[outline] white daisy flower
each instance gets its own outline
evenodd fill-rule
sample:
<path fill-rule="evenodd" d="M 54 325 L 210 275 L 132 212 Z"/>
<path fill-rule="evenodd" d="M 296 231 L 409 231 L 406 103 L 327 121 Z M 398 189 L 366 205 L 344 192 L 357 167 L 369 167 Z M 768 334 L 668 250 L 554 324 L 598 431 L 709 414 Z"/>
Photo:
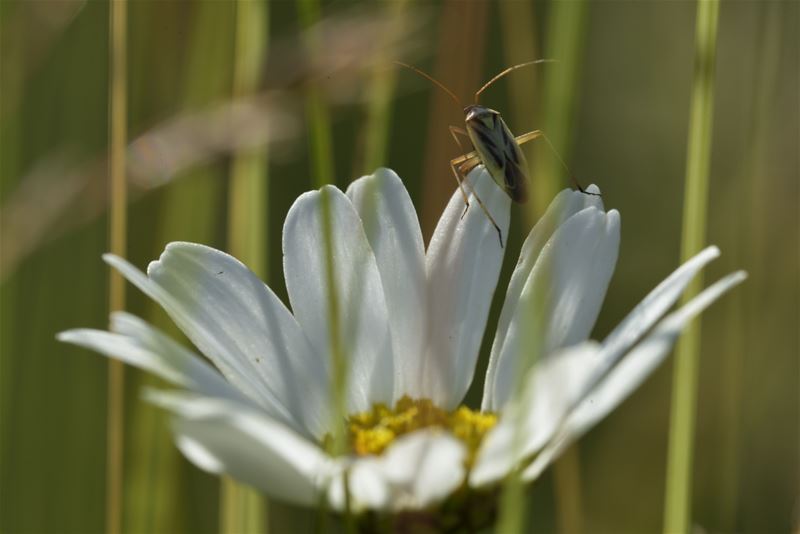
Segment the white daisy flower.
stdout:
<path fill-rule="evenodd" d="M 147 370 L 183 388 L 177 391 L 149 391 L 146 398 L 173 413 L 173 430 L 178 448 L 202 470 L 227 474 L 275 498 L 314 507 L 324 500 L 335 509 L 397 511 L 430 507 L 454 494 L 473 507 L 487 499 L 469 501 L 469 495 L 485 495 L 513 468 L 521 467 L 524 480 L 533 480 L 570 444 L 621 403 L 663 360 L 687 322 L 745 276 L 741 272 L 725 277 L 675 312 L 664 317 L 699 270 L 720 253 L 711 246 L 680 267 L 645 298 L 603 342 L 588 341 L 617 260 L 620 230 L 619 212 L 604 210 L 600 197 L 562 190 L 527 238 L 507 292 L 492 349 L 480 412 L 460 405 L 470 385 L 504 253 L 494 228 L 476 205 L 464 213 L 463 197 L 456 191 L 442 215 L 426 252 L 416 212 L 400 179 L 389 169 L 355 181 L 345 192 L 326 186 L 332 225 L 335 290 L 340 332 L 347 360 L 346 421 L 335 421 L 331 390 L 330 322 L 321 190 L 302 194 L 288 212 L 283 231 L 284 272 L 291 310 L 243 264 L 223 252 L 197 244 L 172 242 L 144 274 L 121 258 L 107 254 L 103 259 L 161 305 L 210 363 L 129 313 L 113 313 L 111 332 L 83 329 L 62 332 L 58 339 L 89 348 Z M 481 167 L 469 179 L 504 233 L 508 233 L 510 201 Z M 351 452 L 334 458 L 326 450 L 336 425 L 345 425 Z M 529 313 L 533 299 L 538 299 L 537 337 L 531 338 Z M 532 352 L 541 355 L 523 375 L 521 359 Z"/>

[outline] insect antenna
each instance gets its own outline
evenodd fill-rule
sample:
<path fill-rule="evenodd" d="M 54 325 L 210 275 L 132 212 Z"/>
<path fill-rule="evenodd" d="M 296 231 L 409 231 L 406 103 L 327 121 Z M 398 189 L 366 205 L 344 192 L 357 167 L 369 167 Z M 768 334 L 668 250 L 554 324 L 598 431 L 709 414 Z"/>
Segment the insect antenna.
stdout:
<path fill-rule="evenodd" d="M 548 137 L 542 134 L 542 137 L 546 142 L 549 146 L 551 150 L 563 167 L 569 175 L 573 183 L 578 190 L 582 193 L 587 195 L 596 196 L 602 196 L 602 194 L 589 192 L 582 187 L 578 181 L 576 177 L 563 159 L 558 152 Z"/>
<path fill-rule="evenodd" d="M 543 63 L 557 62 L 557 60 L 551 59 L 540 59 L 515 65 L 507 68 L 492 78 L 487 82 L 475 93 L 474 100 L 475 104 L 477 104 L 479 100 L 479 95 L 486 89 L 499 79 L 511 72 L 520 68 Z"/>
<path fill-rule="evenodd" d="M 449 89 L 443 84 L 428 74 L 414 66 L 401 62 L 395 60 L 395 64 L 406 68 L 411 70 L 432 82 L 444 91 L 455 101 L 458 106 L 462 109 L 464 108 L 459 98 Z"/>

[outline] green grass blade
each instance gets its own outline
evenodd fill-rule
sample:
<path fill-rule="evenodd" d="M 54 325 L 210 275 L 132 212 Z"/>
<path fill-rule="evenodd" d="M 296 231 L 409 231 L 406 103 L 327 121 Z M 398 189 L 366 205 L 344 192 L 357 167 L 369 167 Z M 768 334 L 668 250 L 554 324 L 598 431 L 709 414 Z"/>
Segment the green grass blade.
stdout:
<path fill-rule="evenodd" d="M 535 34 L 530 30 L 536 26 L 532 4 L 522 2 L 502 2 L 498 5 L 504 29 L 503 36 L 503 47 L 505 62 L 508 66 L 519 64 L 536 58 Z M 526 515 L 525 486 L 518 471 L 513 471 L 504 483 L 498 520 L 498 532 L 523 532 L 527 519 Z M 533 67 L 519 71 L 507 80 L 510 95 L 511 111 L 516 123 L 525 125 L 524 130 L 534 129 L 526 126 L 535 124 L 535 107 L 534 96 L 537 68 Z M 531 326 L 523 343 L 527 346 L 534 346 L 533 334 L 540 326 L 536 320 L 536 315 L 532 309 L 527 321 Z M 534 363 L 539 355 L 530 353 L 528 358 L 521 359 L 516 377 L 524 377 L 525 369 Z M 529 162 L 535 161 L 534 150 L 534 143 L 528 143 L 521 147 Z M 521 435 L 515 435 L 515 446 L 521 446 Z M 519 379 L 515 386 L 518 392 L 522 384 Z M 528 207 L 533 208 L 536 203 L 530 203 Z M 535 220 L 535 214 L 531 213 L 531 219 Z M 531 167 L 527 172 L 534 173 Z"/>
<path fill-rule="evenodd" d="M 196 111 L 230 97 L 233 50 L 234 8 L 230 2 L 199 2 L 188 7 L 157 3 L 138 2 L 131 5 L 132 11 L 131 21 L 138 23 L 130 35 L 136 37 L 141 60 L 135 79 L 142 82 L 140 93 L 142 101 L 154 98 L 152 86 L 165 77 L 169 100 L 163 104 L 170 114 Z M 182 459 L 171 439 L 167 413 L 139 400 L 143 385 L 163 387 L 164 383 L 140 373 L 132 373 L 135 377 L 132 392 L 131 428 L 126 457 L 130 480 L 126 482 L 125 532 L 164 532 L 209 530 L 218 524 L 217 507 L 205 505 L 199 508 L 191 500 L 192 493 L 207 492 L 213 494 L 216 484 Z M 137 248 L 144 251 L 143 257 L 132 259 L 138 263 L 151 259 L 162 251 L 166 243 L 177 240 L 199 242 L 223 248 L 224 240 L 223 200 L 228 164 L 213 163 L 175 175 L 168 185 L 151 198 L 142 199 L 148 209 L 136 210 L 143 217 L 138 221 L 154 221 L 151 232 L 137 232 Z M 177 73 L 163 72 L 157 79 L 149 80 L 154 58 L 162 53 L 147 32 L 162 22 L 184 28 L 185 36 L 172 44 L 180 48 L 180 68 Z M 148 303 L 145 316 L 158 327 L 179 339 L 182 335 L 158 306 Z"/>
<path fill-rule="evenodd" d="M 306 93 L 306 106 L 307 120 L 310 131 L 310 147 L 312 151 L 314 183 L 317 188 L 334 182 L 334 161 L 329 110 L 321 90 L 317 84 L 311 81 Z M 306 30 L 306 45 L 312 55 L 320 44 L 312 30 L 308 31 L 320 19 L 320 6 L 318 0 L 300 0 L 297 4 L 298 13 L 302 27 Z"/>
<path fill-rule="evenodd" d="M 114 0 L 109 5 L 110 41 L 109 127 L 110 137 L 109 165 L 110 185 L 110 237 L 109 248 L 112 253 L 126 257 L 127 190 L 126 183 L 127 105 L 127 0 Z M 122 514 L 124 419 L 124 364 L 116 360 L 109 360 L 108 365 L 107 457 L 106 462 L 106 533 L 118 534 L 122 527 Z M 109 311 L 123 310 L 125 305 L 125 281 L 119 273 L 112 272 L 109 279 Z"/>
<path fill-rule="evenodd" d="M 503 56 L 505 65 L 515 65 L 540 58 L 540 53 L 537 47 L 536 18 L 533 3 L 523 2 L 500 2 L 498 6 L 503 28 Z M 513 76 L 506 77 L 510 103 L 510 124 L 518 124 L 519 133 L 533 130 L 539 127 L 538 120 L 542 115 L 537 109 L 538 86 L 537 81 L 548 78 L 547 72 L 541 73 L 541 69 L 559 68 L 559 64 L 544 64 L 517 70 Z M 539 181 L 547 179 L 546 175 L 539 176 L 540 167 L 537 161 L 538 151 L 536 146 L 544 141 L 539 140 L 520 145 L 527 160 L 529 177 L 533 184 L 535 195 L 543 194 L 553 188 L 537 185 Z M 538 202 L 527 203 L 526 216 L 530 225 L 534 224 L 538 215 Z M 537 187 L 544 187 L 541 192 Z"/>
<path fill-rule="evenodd" d="M 361 173 L 370 175 L 377 167 L 386 166 L 387 147 L 389 138 L 389 128 L 392 116 L 392 102 L 395 91 L 397 72 L 396 66 L 387 62 L 386 53 L 387 44 L 391 43 L 403 30 L 407 0 L 399 0 L 386 5 L 391 23 L 390 29 L 384 37 L 382 45 L 376 48 L 376 69 L 372 75 L 368 90 L 367 120 L 365 130 L 365 149 L 364 162 Z"/>
<path fill-rule="evenodd" d="M 705 242 L 714 98 L 714 81 L 719 0 L 705 0 L 697 3 L 694 80 L 692 91 L 686 171 L 681 258 L 684 262 L 701 249 Z M 691 528 L 691 480 L 696 408 L 698 359 L 700 355 L 700 322 L 695 322 L 684 333 L 678 344 L 674 369 L 665 502 L 664 533 L 685 532 Z M 684 296 L 684 302 L 696 295 L 702 286 L 702 277 L 698 276 L 690 286 Z"/>
<path fill-rule="evenodd" d="M 565 186 L 573 185 L 559 159 L 563 158 L 569 166 L 574 120 L 578 110 L 588 6 L 584 1 L 571 2 L 553 2 L 547 20 L 547 32 L 543 56 L 558 62 L 543 67 L 544 86 L 541 110 L 541 127 L 550 142 L 540 142 L 537 147 L 532 182 L 534 197 L 531 207 L 533 221 L 542 215 L 557 192 Z M 566 450 L 553 466 L 557 519 L 560 530 L 567 532 L 583 532 L 581 483 L 578 445 L 576 444 Z M 560 152 L 554 155 L 553 150 Z"/>
<path fill-rule="evenodd" d="M 323 190 L 321 198 L 322 215 L 321 220 L 326 259 L 325 272 L 326 285 L 328 289 L 328 310 L 331 354 L 333 419 L 332 423 L 333 433 L 330 453 L 341 454 L 346 450 L 346 438 L 344 425 L 340 423 L 346 418 L 347 362 L 345 356 L 345 341 L 341 335 L 341 320 L 338 290 L 335 284 L 336 276 L 336 267 L 333 256 L 334 240 L 330 197 L 328 190 Z M 307 89 L 306 96 L 307 121 L 310 129 L 310 150 L 313 161 L 313 181 L 317 188 L 334 182 L 334 163 L 330 116 L 327 104 L 319 86 L 312 81 Z M 318 0 L 302 0 L 297 3 L 298 13 L 302 27 L 306 30 L 305 44 L 310 54 L 314 54 L 320 45 L 312 27 L 320 20 L 320 5 Z M 346 513 L 347 530 L 352 530 L 351 514 Z"/>
<path fill-rule="evenodd" d="M 543 66 L 544 87 L 542 91 L 541 122 L 539 126 L 568 165 L 574 119 L 577 114 L 581 67 L 586 33 L 587 3 L 583 0 L 577 0 L 572 2 L 552 2 L 546 24 L 547 34 L 542 57 L 557 60 L 556 64 Z M 570 184 L 558 159 L 546 142 L 538 142 L 532 182 L 533 196 L 533 208 L 537 217 L 543 214 L 552 199 L 559 190 Z"/>
<path fill-rule="evenodd" d="M 268 170 L 266 148 L 236 154 L 232 161 L 230 181 L 228 219 L 228 234 L 229 252 L 247 265 L 263 280 L 267 280 L 268 222 Z M 234 98 L 244 97 L 257 91 L 260 76 L 267 52 L 268 33 L 267 4 L 250 0 L 239 0 L 236 4 L 234 65 L 232 94 Z M 229 534 L 246 533 L 263 533 L 267 531 L 267 501 L 259 493 L 225 476 L 221 481 L 220 510 L 220 532 Z"/>

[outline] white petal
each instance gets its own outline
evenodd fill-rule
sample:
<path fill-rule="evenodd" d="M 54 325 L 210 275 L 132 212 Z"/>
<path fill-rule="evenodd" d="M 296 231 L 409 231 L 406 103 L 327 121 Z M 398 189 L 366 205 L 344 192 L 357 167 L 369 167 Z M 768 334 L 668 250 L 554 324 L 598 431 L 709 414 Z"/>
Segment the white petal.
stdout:
<path fill-rule="evenodd" d="M 381 455 L 357 459 L 353 464 L 348 478 L 351 500 L 356 509 L 368 507 L 377 509 L 386 508 L 393 510 L 424 508 L 447 497 L 464 482 L 466 450 L 463 443 L 444 431 L 425 429 L 400 437 Z M 343 509 L 343 492 L 340 483 L 330 494 L 332 505 L 338 509 Z"/>
<path fill-rule="evenodd" d="M 705 290 L 685 305 L 662 320 L 646 338 L 623 358 L 588 395 L 583 398 L 574 410 L 572 410 L 556 436 L 524 472 L 523 476 L 527 481 L 536 478 L 567 447 L 618 406 L 664 361 L 680 334 L 690 321 L 726 292 L 746 279 L 746 273 L 736 272 L 720 280 Z"/>
<path fill-rule="evenodd" d="M 540 361 L 527 374 L 522 393 L 518 400 L 507 403 L 499 422 L 486 436 L 477 455 L 475 464 L 470 474 L 470 486 L 483 486 L 501 479 L 522 459 L 536 452 L 552 437 L 570 408 L 574 407 L 598 363 L 599 344 L 592 342 L 586 342 L 566 349 Z"/>
<path fill-rule="evenodd" d="M 446 497 L 464 481 L 465 472 L 464 463 L 466 456 L 466 449 L 462 442 L 447 433 L 434 430 L 428 431 L 423 430 L 408 435 L 398 440 L 385 453 L 385 470 L 387 477 L 395 491 L 400 491 L 400 497 L 395 499 L 393 505 L 395 509 L 404 508 L 423 508 Z"/>
<path fill-rule="evenodd" d="M 327 361 L 314 353 L 295 319 L 269 288 L 238 260 L 220 251 L 202 245 L 176 242 L 168 245 L 159 260 L 150 264 L 146 276 L 124 260 L 112 255 L 105 255 L 104 259 L 122 273 L 126 278 L 159 303 L 193 343 L 215 364 L 230 382 L 265 409 L 271 416 L 309 435 L 320 436 L 329 423 Z"/>
<path fill-rule="evenodd" d="M 431 398 L 442 407 L 453 408 L 461 401 L 472 380 L 476 360 L 497 281 L 505 249 L 501 248 L 497 233 L 476 200 L 471 196 L 470 207 L 464 215 L 464 201 L 457 190 L 453 195 L 440 220 L 431 240 L 426 258 L 428 279 L 428 349 L 417 379 L 422 396 Z M 483 167 L 479 166 L 468 175 L 486 207 L 500 227 L 505 241 L 508 233 L 510 199 L 495 183 Z"/>
<path fill-rule="evenodd" d="M 123 312 L 117 312 L 112 315 L 112 328 L 116 333 L 87 329 L 79 329 L 62 332 L 57 336 L 58 340 L 85 347 L 105 355 L 153 373 L 173 383 L 205 395 L 230 399 L 248 403 L 245 397 L 225 380 L 218 372 L 196 355 L 139 318 Z"/>
<path fill-rule="evenodd" d="M 714 246 L 709 246 L 679 267 L 646 296 L 607 337 L 603 342 L 604 356 L 607 361 L 607 365 L 613 365 L 617 358 L 625 352 L 639 340 L 642 335 L 646 332 L 672 307 L 694 276 L 708 263 L 719 256 L 719 249 Z"/>
<path fill-rule="evenodd" d="M 391 507 L 392 490 L 382 471 L 381 457 L 370 456 L 353 460 L 340 461 L 340 471 L 330 485 L 327 493 L 329 505 L 335 510 L 344 512 L 347 508 L 345 492 L 343 483 L 345 474 L 348 478 L 349 504 L 351 512 L 360 512 L 367 509 L 376 510 L 385 510 Z"/>
<path fill-rule="evenodd" d="M 359 216 L 349 199 L 335 187 L 327 186 L 321 190 L 305 193 L 297 199 L 289 211 L 283 230 L 284 269 L 290 301 L 295 315 L 317 351 L 329 358 L 331 346 L 330 327 L 331 319 L 323 211 L 323 195 L 327 195 L 331 226 L 333 286 L 338 306 L 339 336 L 348 369 L 348 410 L 363 411 L 376 402 L 392 402 L 395 380 L 392 347 L 388 313 L 380 276 L 375 257 L 365 235 Z"/>
<path fill-rule="evenodd" d="M 500 410 L 513 394 L 515 379 L 522 370 L 519 358 L 533 354 L 546 357 L 558 349 L 578 343 L 587 339 L 596 320 L 617 260 L 620 230 L 619 215 L 615 209 L 605 213 L 591 206 L 572 216 L 557 229 L 541 253 L 524 286 L 512 316 L 502 348 L 494 356 L 496 368 L 492 376 L 493 382 L 486 387 L 483 410 Z M 532 331 L 531 322 L 533 312 L 543 318 L 536 327 L 543 332 L 539 335 Z"/>
<path fill-rule="evenodd" d="M 347 190 L 347 194 L 361 217 L 368 240 L 376 258 L 388 309 L 398 382 L 395 387 L 395 400 L 405 394 L 419 396 L 416 377 L 424 355 L 426 320 L 425 254 L 422 234 L 413 204 L 401 180 L 392 170 L 378 169 L 373 175 L 363 177 L 353 182 Z"/>
<path fill-rule="evenodd" d="M 594 207 L 603 211 L 603 204 L 600 196 L 590 195 L 564 188 L 555 198 L 531 231 L 523 244 L 518 262 L 510 279 L 492 347 L 490 359 L 486 374 L 482 409 L 489 410 L 492 403 L 495 378 L 500 352 L 504 344 L 511 320 L 516 310 L 524 286 L 542 250 L 558 227 L 572 216 L 588 207 Z M 587 192 L 600 194 L 599 188 L 593 184 L 587 188 Z"/>
<path fill-rule="evenodd" d="M 242 404 L 179 392 L 150 391 L 147 395 L 148 400 L 174 413 L 173 431 L 177 445 L 187 458 L 200 468 L 218 474 L 227 474 L 264 492 L 271 497 L 306 506 L 317 506 L 322 489 L 327 487 L 336 469 L 335 463 L 318 447 L 283 425 Z"/>

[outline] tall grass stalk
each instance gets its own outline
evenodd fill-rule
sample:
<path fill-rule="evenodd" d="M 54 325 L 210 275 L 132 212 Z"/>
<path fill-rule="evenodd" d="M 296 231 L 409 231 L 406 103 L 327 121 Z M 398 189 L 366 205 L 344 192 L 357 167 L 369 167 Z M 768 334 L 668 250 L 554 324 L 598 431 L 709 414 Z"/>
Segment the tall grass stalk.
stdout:
<path fill-rule="evenodd" d="M 720 460 L 722 474 L 718 484 L 720 499 L 721 531 L 747 530 L 747 526 L 741 520 L 749 514 L 740 495 L 744 492 L 740 482 L 744 469 L 742 464 L 745 435 L 742 431 L 747 418 L 746 403 L 746 355 L 755 353 L 753 349 L 760 346 L 757 332 L 765 333 L 748 312 L 760 308 L 763 296 L 768 290 L 764 283 L 771 256 L 764 236 L 772 233 L 764 225 L 770 218 L 765 206 L 772 208 L 773 182 L 756 178 L 769 176 L 767 152 L 770 132 L 769 118 L 771 109 L 775 104 L 775 89 L 780 70 L 783 10 L 780 3 L 765 3 L 760 6 L 758 34 L 755 44 L 755 76 L 752 81 L 754 103 L 750 125 L 747 129 L 745 163 L 736 179 L 732 210 L 739 212 L 742 199 L 749 199 L 746 217 L 736 217 L 732 229 L 735 238 L 731 242 L 730 262 L 736 266 L 745 265 L 751 276 L 752 283 L 731 295 L 727 324 L 733 326 L 722 351 L 726 363 L 720 378 L 726 394 L 722 402 L 726 424 L 721 442 L 725 444 Z"/>
<path fill-rule="evenodd" d="M 192 469 L 187 468 L 168 433 L 168 415 L 153 406 L 139 401 L 138 396 L 142 386 L 163 387 L 163 383 L 150 376 L 133 373 L 136 378 L 135 401 L 131 411 L 131 429 L 127 458 L 130 475 L 126 497 L 125 530 L 132 532 L 158 532 L 191 531 L 217 520 L 218 507 L 196 508 L 190 500 L 191 493 L 209 482 Z M 151 76 L 154 53 L 158 58 L 159 46 L 152 46 L 147 28 L 178 19 L 185 36 L 177 42 L 180 47 L 180 72 L 170 79 L 177 88 L 167 105 L 169 113 L 179 114 L 196 111 L 230 97 L 234 30 L 234 4 L 226 2 L 201 2 L 173 7 L 167 3 L 138 2 L 132 5 L 132 21 L 144 23 L 143 30 L 135 35 L 140 50 L 152 50 L 142 60 L 136 81 Z M 228 175 L 228 166 L 223 162 L 212 162 L 205 166 L 177 174 L 157 197 L 157 225 L 150 236 L 137 235 L 137 241 L 145 241 L 152 255 L 159 253 L 167 242 L 178 240 L 216 245 L 225 238 L 218 229 L 225 227 L 222 218 L 225 179 Z M 148 302 L 147 319 L 171 335 L 182 336 L 180 332 L 157 305 Z M 146 86 L 142 98 L 153 98 L 151 86 Z M 205 491 L 215 491 L 209 484 Z"/>
<path fill-rule="evenodd" d="M 510 66 L 528 61 L 536 58 L 535 32 L 531 29 L 536 25 L 532 4 L 524 2 L 501 2 L 498 6 L 504 30 L 502 34 L 505 63 Z M 529 68 L 515 73 L 507 82 L 510 95 L 512 116 L 515 120 L 511 126 L 527 131 L 529 126 L 535 123 L 535 96 L 536 68 Z M 500 505 L 498 532 L 523 532 L 526 525 L 525 485 L 518 471 L 509 474 L 504 484 Z M 534 308 L 535 302 L 529 308 L 526 322 L 532 326 L 526 330 L 526 336 L 522 345 L 526 347 L 535 347 L 534 343 L 540 328 Z M 526 357 L 520 359 L 516 374 L 518 378 L 515 387 L 518 396 L 523 383 L 522 378 L 539 357 L 535 352 L 525 350 Z M 521 146 L 529 162 L 534 161 L 534 143 Z M 517 449 L 522 446 L 522 432 L 515 432 L 513 448 Z M 518 406 L 525 406 L 526 399 L 521 399 Z M 532 173 L 533 169 L 529 167 L 528 172 Z"/>
<path fill-rule="evenodd" d="M 266 258 L 268 249 L 268 214 L 269 202 L 268 162 L 266 146 L 237 154 L 233 158 L 230 177 L 228 240 L 231 253 L 245 262 L 259 277 L 266 280 L 268 273 Z M 267 3 L 248 0 L 238 0 L 236 4 L 236 26 L 232 93 L 234 98 L 246 97 L 257 91 L 267 53 L 268 33 L 268 7 Z"/>
<path fill-rule="evenodd" d="M 319 86 L 312 79 L 306 89 L 306 106 L 307 120 L 310 131 L 310 145 L 312 154 L 314 183 L 317 188 L 327 184 L 333 183 L 334 164 L 330 116 L 326 102 Z M 320 20 L 320 6 L 318 0 L 299 0 L 297 5 L 300 21 L 306 32 L 305 39 L 305 45 L 312 56 L 320 44 L 312 27 Z"/>
<path fill-rule="evenodd" d="M 266 148 L 261 148 L 234 155 L 231 167 L 228 218 L 228 240 L 230 253 L 244 262 L 263 280 L 267 280 L 268 220 L 268 169 Z M 258 90 L 259 79 L 267 53 L 268 33 L 268 6 L 266 2 L 247 0 L 238 0 L 236 4 L 234 53 L 232 79 L 232 97 L 237 98 L 249 95 Z M 256 491 L 240 484 L 225 476 L 221 481 L 220 498 L 220 532 L 227 534 L 250 533 L 264 533 L 268 531 L 267 512 L 267 501 Z"/>
<path fill-rule="evenodd" d="M 365 147 L 364 164 L 361 172 L 365 174 L 371 173 L 378 167 L 386 165 L 386 156 L 389 137 L 389 126 L 391 122 L 392 102 L 395 91 L 397 72 L 397 68 L 387 62 L 386 54 L 387 44 L 392 42 L 403 30 L 407 0 L 398 0 L 385 5 L 385 9 L 389 12 L 390 30 L 383 38 L 383 45 L 376 47 L 375 52 L 375 70 L 368 86 L 368 92 L 369 96 L 365 132 Z"/>
<path fill-rule="evenodd" d="M 578 96 L 581 88 L 580 77 L 586 32 L 587 4 L 584 0 L 569 2 L 552 2 L 546 21 L 546 36 L 543 48 L 543 57 L 556 60 L 555 64 L 543 66 L 544 83 L 540 100 L 541 122 L 539 127 L 543 130 L 554 147 L 568 163 L 574 120 L 578 105 Z M 557 191 L 569 183 L 564 177 L 564 172 L 555 154 L 545 141 L 538 141 L 532 185 L 534 214 L 537 218 L 544 212 Z"/>
<path fill-rule="evenodd" d="M 483 82 L 483 66 L 486 53 L 487 22 L 491 19 L 489 2 L 464 2 L 450 0 L 442 3 L 437 17 L 438 23 L 432 30 L 437 39 L 434 66 L 431 75 L 444 84 L 455 94 L 465 98 L 472 95 Z M 427 131 L 424 135 L 424 156 L 421 180 L 422 192 L 420 220 L 424 236 L 429 239 L 428 229 L 435 228 L 443 207 L 453 193 L 456 181 L 449 166 L 449 159 L 468 151 L 466 142 L 462 139 L 461 146 L 456 144 L 447 129 L 448 125 L 458 125 L 464 122 L 464 114 L 444 92 L 428 83 L 430 95 L 427 107 Z"/>
<path fill-rule="evenodd" d="M 697 3 L 694 70 L 689 126 L 681 251 L 681 262 L 685 261 L 701 249 L 705 242 L 714 99 L 714 81 L 719 0 L 705 0 Z M 678 344 L 674 371 L 665 501 L 664 533 L 685 532 L 690 529 L 691 505 L 691 480 L 697 388 L 697 372 L 701 338 L 699 322 L 695 322 L 685 331 Z M 702 286 L 702 276 L 697 276 L 684 295 L 684 303 L 695 296 Z"/>
<path fill-rule="evenodd" d="M 503 56 L 505 65 L 511 66 L 540 58 L 537 45 L 536 17 L 532 2 L 499 2 L 498 7 L 503 28 Z M 559 64 L 526 67 L 505 78 L 510 99 L 510 123 L 512 130 L 517 134 L 539 128 L 537 119 L 543 115 L 537 112 L 537 81 L 541 80 L 539 68 L 554 69 L 560 68 Z M 528 163 L 529 178 L 536 184 L 542 177 L 537 176 L 538 166 L 534 165 L 538 152 L 534 149 L 544 141 L 539 140 L 520 145 Z M 531 225 L 536 219 L 536 203 L 532 202 L 528 204 L 528 221 Z"/>
<path fill-rule="evenodd" d="M 524 443 L 523 425 L 522 421 L 528 408 L 532 404 L 534 391 L 524 389 L 526 377 L 541 356 L 542 339 L 544 310 L 548 308 L 544 292 L 535 292 L 531 298 L 520 302 L 519 306 L 524 306 L 524 324 L 530 325 L 523 334 L 520 356 L 515 375 L 514 394 L 505 411 L 504 417 L 520 421 L 515 428 L 512 445 L 512 456 L 519 457 Z M 500 504 L 497 532 L 508 533 L 518 533 L 527 532 L 526 519 L 525 485 L 520 471 L 515 470 L 510 473 L 504 481 Z M 542 269 L 541 277 L 550 278 L 550 270 L 546 264 Z"/>
<path fill-rule="evenodd" d="M 333 429 L 330 453 L 335 455 L 344 453 L 347 447 L 345 429 L 343 423 L 347 414 L 346 396 L 347 382 L 347 366 L 345 346 L 346 341 L 341 337 L 341 312 L 336 284 L 336 266 L 334 260 L 334 234 L 330 195 L 329 190 L 323 188 L 321 196 L 321 219 L 324 249 L 326 258 L 325 277 L 328 294 L 328 310 L 332 377 Z M 307 119 L 311 133 L 310 148 L 313 161 L 315 185 L 320 188 L 333 182 L 334 164 L 330 115 L 320 87 L 312 80 L 306 90 Z M 305 43 L 309 52 L 312 56 L 320 45 L 312 27 L 320 20 L 320 6 L 318 0 L 300 0 L 297 5 L 300 21 L 306 32 Z M 349 492 L 346 478 L 345 482 L 346 522 L 348 531 L 354 531 L 353 519 L 349 511 Z"/>
<path fill-rule="evenodd" d="M 326 259 L 326 285 L 328 289 L 329 316 L 333 382 L 332 387 L 334 418 L 333 453 L 343 452 L 345 448 L 345 435 L 341 424 L 336 424 L 335 421 L 343 421 L 346 415 L 345 396 L 345 380 L 347 376 L 340 327 L 340 312 L 336 287 L 335 266 L 333 256 L 333 226 L 329 194 L 325 190 L 321 197 L 323 236 Z M 313 180 L 316 187 L 320 188 L 333 182 L 333 155 L 329 111 L 319 87 L 315 82 L 311 81 L 306 89 L 306 103 L 307 119 L 311 135 L 310 147 L 313 163 Z M 320 6 L 318 0 L 302 0 L 297 3 L 300 21 L 306 32 L 305 45 L 312 56 L 319 47 L 319 43 L 313 27 L 320 20 Z"/>
<path fill-rule="evenodd" d="M 539 144 L 533 181 L 534 197 L 531 208 L 535 211 L 533 220 L 542 215 L 557 192 L 569 183 L 555 150 L 569 163 L 572 144 L 574 119 L 578 111 L 579 95 L 581 89 L 580 76 L 582 69 L 588 5 L 584 0 L 572 2 L 553 2 L 546 23 L 547 35 L 544 47 L 544 56 L 559 61 L 552 65 L 546 65 L 542 112 L 542 128 L 552 144 L 548 146 L 547 140 Z M 557 514 L 559 530 L 566 532 L 583 532 L 580 466 L 578 444 L 567 449 L 553 467 Z"/>
<path fill-rule="evenodd" d="M 109 131 L 110 139 L 109 169 L 110 181 L 110 220 L 109 247 L 111 252 L 124 257 L 126 252 L 127 191 L 126 184 L 127 103 L 127 0 L 112 0 L 109 7 L 110 41 Z M 124 367 L 122 362 L 111 359 L 108 364 L 107 456 L 106 505 L 106 533 L 113 534 L 121 533 L 122 513 L 124 399 Z M 125 305 L 125 281 L 119 273 L 112 272 L 109 279 L 109 307 L 111 311 L 122 310 Z"/>

